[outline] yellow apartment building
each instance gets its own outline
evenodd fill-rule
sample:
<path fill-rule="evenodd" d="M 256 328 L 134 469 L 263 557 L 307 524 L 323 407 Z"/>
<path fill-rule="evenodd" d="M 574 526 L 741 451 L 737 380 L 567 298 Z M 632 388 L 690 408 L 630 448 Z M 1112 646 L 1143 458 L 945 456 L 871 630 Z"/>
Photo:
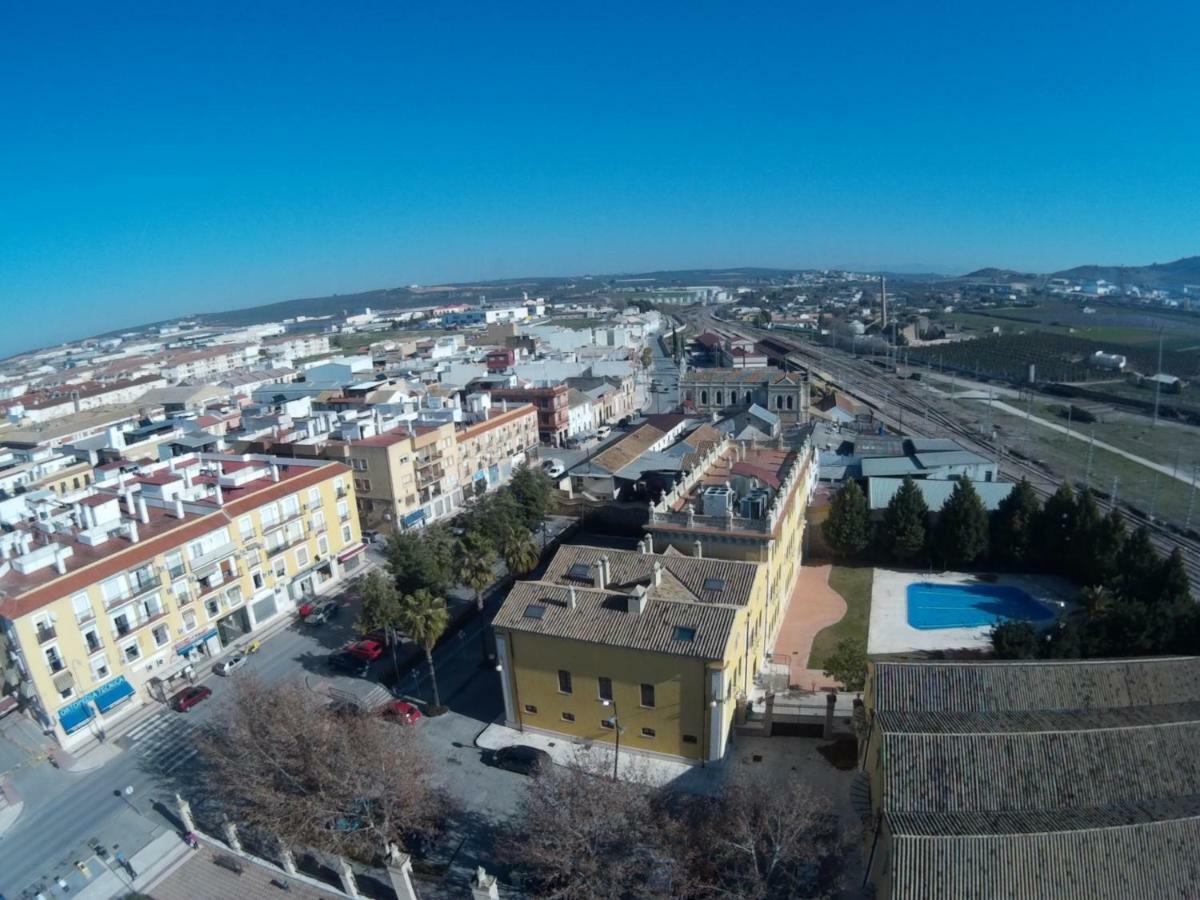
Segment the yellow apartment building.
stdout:
<path fill-rule="evenodd" d="M 94 486 L 64 495 L 28 495 L 0 509 L 7 530 L 0 537 L 0 625 L 20 677 L 20 704 L 68 748 L 80 746 L 150 699 L 164 700 L 192 679 L 213 656 L 295 608 L 298 602 L 360 565 L 363 548 L 350 469 L 338 463 L 252 455 L 232 456 L 201 454 L 144 465 L 130 464 L 97 471 Z"/>
<path fill-rule="evenodd" d="M 569 545 L 559 548 L 541 581 L 516 583 L 493 622 L 507 725 L 521 730 L 558 735 L 572 740 L 611 743 L 620 727 L 622 749 L 699 763 L 722 759 L 730 733 L 738 695 L 747 689 L 762 653 L 762 635 L 752 630 L 767 600 L 766 567 L 757 563 L 684 556 L 672 550 L 663 554 Z"/>

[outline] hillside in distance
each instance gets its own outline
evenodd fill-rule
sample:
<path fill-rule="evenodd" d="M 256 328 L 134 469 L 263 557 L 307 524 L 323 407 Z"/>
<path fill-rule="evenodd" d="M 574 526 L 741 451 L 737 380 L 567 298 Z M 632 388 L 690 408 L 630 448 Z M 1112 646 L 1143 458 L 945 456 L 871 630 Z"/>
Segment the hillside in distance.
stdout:
<path fill-rule="evenodd" d="M 1053 273 L 1051 277 L 1061 277 L 1073 280 L 1093 280 L 1102 279 L 1115 284 L 1133 284 L 1155 288 L 1180 290 L 1185 285 L 1200 285 L 1200 256 L 1192 256 L 1165 263 L 1155 263 L 1143 266 L 1124 266 L 1084 265 Z"/>

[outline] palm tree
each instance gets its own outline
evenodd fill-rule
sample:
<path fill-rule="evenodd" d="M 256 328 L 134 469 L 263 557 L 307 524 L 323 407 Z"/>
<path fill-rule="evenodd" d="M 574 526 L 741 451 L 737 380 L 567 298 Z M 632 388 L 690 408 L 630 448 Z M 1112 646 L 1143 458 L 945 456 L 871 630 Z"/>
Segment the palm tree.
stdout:
<path fill-rule="evenodd" d="M 426 589 L 422 588 L 404 596 L 401 613 L 402 627 L 406 634 L 423 647 L 429 669 L 433 693 L 434 707 L 440 709 L 440 700 L 433 657 L 433 649 L 448 626 L 449 616 L 444 598 L 436 596 Z"/>
<path fill-rule="evenodd" d="M 512 528 L 506 533 L 502 545 L 503 558 L 510 573 L 515 576 L 527 574 L 537 566 L 540 556 L 536 543 L 528 529 L 522 528 Z"/>
<path fill-rule="evenodd" d="M 484 609 L 483 593 L 495 580 L 495 571 L 496 553 L 490 549 L 478 550 L 468 557 L 462 575 L 463 582 L 474 591 L 477 610 L 482 621 Z M 481 637 L 482 655 L 486 661 L 487 655 L 487 634 L 486 627 L 481 627 Z"/>

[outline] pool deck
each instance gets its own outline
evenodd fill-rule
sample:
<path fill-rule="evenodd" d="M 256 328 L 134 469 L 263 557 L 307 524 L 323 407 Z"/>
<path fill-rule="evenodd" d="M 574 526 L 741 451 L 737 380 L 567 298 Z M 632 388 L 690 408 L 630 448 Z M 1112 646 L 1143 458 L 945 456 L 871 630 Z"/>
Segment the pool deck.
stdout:
<path fill-rule="evenodd" d="M 990 625 L 962 628 L 918 629 L 909 625 L 907 615 L 907 586 L 919 582 L 944 585 L 966 585 L 982 583 L 976 573 L 909 571 L 875 569 L 867 653 L 873 655 L 914 653 L 955 649 L 990 649 Z M 1068 603 L 1076 592 L 1066 580 L 1045 576 L 1003 574 L 990 584 L 1019 588 L 1036 600 L 1052 603 L 1057 609 L 1059 602 Z M 1045 627 L 1055 622 L 1053 617 L 1041 624 Z"/>

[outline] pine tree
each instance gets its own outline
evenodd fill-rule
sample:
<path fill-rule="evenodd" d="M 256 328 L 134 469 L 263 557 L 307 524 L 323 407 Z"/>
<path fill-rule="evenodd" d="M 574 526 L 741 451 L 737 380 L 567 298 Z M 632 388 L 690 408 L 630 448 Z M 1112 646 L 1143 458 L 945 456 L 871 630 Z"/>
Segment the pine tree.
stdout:
<path fill-rule="evenodd" d="M 1032 560 L 1048 571 L 1068 573 L 1071 556 L 1072 541 L 1077 504 L 1073 490 L 1068 483 L 1063 483 L 1046 502 L 1039 515 L 1034 518 L 1031 536 Z"/>
<path fill-rule="evenodd" d="M 986 550 L 988 542 L 988 518 L 986 509 L 979 495 L 967 477 L 960 477 L 939 514 L 935 531 L 934 542 L 938 556 L 947 567 L 958 567 L 967 566 L 976 561 Z"/>
<path fill-rule="evenodd" d="M 998 506 L 990 528 L 990 555 L 995 562 L 1015 568 L 1026 568 L 1031 562 L 1030 540 L 1033 523 L 1041 509 L 1041 505 L 1030 483 L 1023 477 Z"/>
<path fill-rule="evenodd" d="M 1190 606 L 1193 602 L 1191 594 L 1190 581 L 1179 547 L 1175 547 L 1169 557 L 1163 562 L 1158 575 L 1158 583 L 1155 600 L 1160 605 L 1173 611 Z"/>
<path fill-rule="evenodd" d="M 1118 555 L 1118 590 L 1125 603 L 1152 605 L 1158 587 L 1162 561 L 1151 540 L 1149 533 L 1145 527 L 1138 527 L 1124 542 Z"/>
<path fill-rule="evenodd" d="M 868 502 L 855 480 L 850 479 L 834 497 L 830 507 L 829 515 L 822 527 L 823 536 L 837 555 L 843 558 L 853 558 L 869 546 L 871 535 Z"/>
<path fill-rule="evenodd" d="M 1095 540 L 1103 524 L 1103 518 L 1090 489 L 1086 488 L 1079 494 L 1072 523 L 1073 530 L 1070 543 L 1069 573 L 1076 582 L 1083 584 L 1092 584 L 1097 567 L 1096 548 Z"/>
<path fill-rule="evenodd" d="M 1091 561 L 1086 571 L 1080 574 L 1080 583 L 1087 585 L 1110 586 L 1115 582 L 1118 572 L 1118 557 L 1127 538 L 1126 530 L 1123 518 L 1118 510 L 1113 509 L 1102 519 L 1093 531 L 1090 544 L 1090 553 Z"/>
<path fill-rule="evenodd" d="M 924 554 L 926 547 L 928 508 L 919 489 L 911 478 L 905 477 L 900 487 L 887 506 L 881 525 L 882 545 L 898 562 L 907 563 L 915 560 Z"/>

